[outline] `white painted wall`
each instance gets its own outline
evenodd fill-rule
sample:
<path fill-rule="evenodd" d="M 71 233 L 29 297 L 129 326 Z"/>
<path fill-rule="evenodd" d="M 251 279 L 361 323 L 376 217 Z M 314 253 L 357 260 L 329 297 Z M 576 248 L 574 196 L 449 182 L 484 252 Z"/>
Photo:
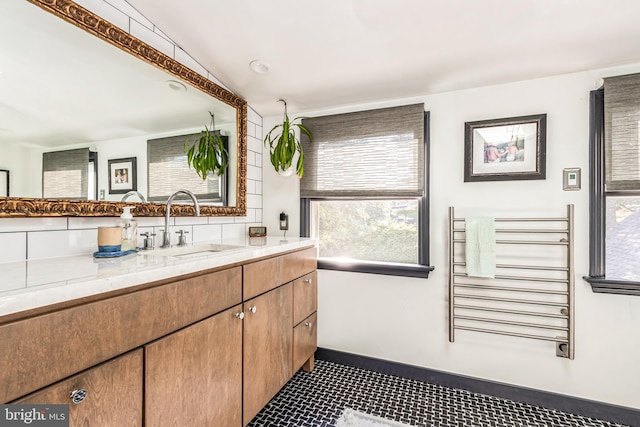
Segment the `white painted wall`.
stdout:
<path fill-rule="evenodd" d="M 344 112 L 421 102 L 431 114 L 431 264 L 436 268 L 428 279 L 420 279 L 330 271 L 319 271 L 319 346 L 444 371 L 625 406 L 640 408 L 640 297 L 593 294 L 588 284 L 581 279 L 588 271 L 588 93 L 599 86 L 599 77 L 639 71 L 639 64 L 631 67 L 594 71 L 388 102 L 383 104 L 353 106 Z M 455 344 L 448 341 L 448 308 L 447 211 L 453 205 L 464 215 L 492 212 L 495 216 L 518 215 L 564 215 L 568 203 L 575 204 L 576 329 L 575 360 L 556 358 L 554 344 L 508 337 L 458 331 Z M 546 180 L 463 183 L 464 122 L 534 114 L 547 113 L 547 176 Z M 277 214 L 284 209 L 291 214 L 291 231 L 299 231 L 299 184 L 297 178 L 283 178 L 274 173 L 265 150 L 264 159 L 264 223 L 274 229 L 277 225 Z M 562 168 L 579 167 L 583 172 L 582 191 L 562 191 Z M 279 119 L 265 118 L 265 128 L 270 129 Z M 302 114 L 314 116 L 344 111 L 315 112 Z"/>

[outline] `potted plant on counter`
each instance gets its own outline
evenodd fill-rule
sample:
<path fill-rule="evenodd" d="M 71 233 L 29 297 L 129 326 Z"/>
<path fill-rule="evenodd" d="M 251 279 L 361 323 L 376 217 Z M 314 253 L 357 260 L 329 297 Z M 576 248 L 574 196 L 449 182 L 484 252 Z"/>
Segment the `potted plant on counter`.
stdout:
<path fill-rule="evenodd" d="M 283 122 L 274 126 L 266 135 L 264 141 L 264 145 L 269 147 L 270 153 L 270 160 L 276 171 L 283 176 L 289 176 L 293 171 L 293 161 L 297 154 L 297 160 L 295 168 L 296 174 L 301 178 L 304 173 L 304 154 L 300 139 L 296 134 L 295 129 L 297 127 L 301 133 L 306 134 L 311 142 L 312 140 L 312 135 L 308 128 L 301 123 L 296 121 L 301 121 L 304 117 L 297 117 L 291 120 L 289 119 L 287 111 L 287 105 L 285 100 L 281 99 L 279 101 L 284 103 L 284 115 Z"/>
<path fill-rule="evenodd" d="M 224 174 L 228 165 L 228 151 L 219 132 L 215 130 L 215 121 L 214 114 L 210 112 L 211 120 L 211 128 L 209 129 L 206 125 L 199 138 L 188 148 L 188 141 L 184 145 L 184 150 L 187 154 L 187 159 L 189 166 L 194 168 L 197 174 L 204 180 L 211 174 L 220 176 Z"/>

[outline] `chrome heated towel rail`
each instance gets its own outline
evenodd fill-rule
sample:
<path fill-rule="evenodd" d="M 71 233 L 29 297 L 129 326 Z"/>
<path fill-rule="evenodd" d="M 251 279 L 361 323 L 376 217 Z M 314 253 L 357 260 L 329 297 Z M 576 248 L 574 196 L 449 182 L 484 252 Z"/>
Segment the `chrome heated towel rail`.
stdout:
<path fill-rule="evenodd" d="M 484 278 L 472 277 L 467 274 L 465 258 L 465 218 L 456 218 L 453 206 L 449 211 L 449 341 L 454 343 L 456 330 L 479 332 L 554 342 L 557 356 L 574 359 L 574 320 L 573 205 L 567 205 L 566 217 L 521 218 L 495 218 L 496 244 L 496 272 L 494 278 Z"/>

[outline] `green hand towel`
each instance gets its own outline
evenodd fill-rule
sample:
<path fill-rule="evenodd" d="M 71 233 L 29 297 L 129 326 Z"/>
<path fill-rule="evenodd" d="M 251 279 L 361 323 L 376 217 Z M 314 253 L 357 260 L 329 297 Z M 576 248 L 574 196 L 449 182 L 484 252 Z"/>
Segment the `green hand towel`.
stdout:
<path fill-rule="evenodd" d="M 495 221 L 493 217 L 479 216 L 475 217 L 467 217 L 465 220 L 465 229 L 466 245 L 465 250 L 467 275 L 471 277 L 494 278 L 496 266 L 496 249 L 495 226 Z"/>

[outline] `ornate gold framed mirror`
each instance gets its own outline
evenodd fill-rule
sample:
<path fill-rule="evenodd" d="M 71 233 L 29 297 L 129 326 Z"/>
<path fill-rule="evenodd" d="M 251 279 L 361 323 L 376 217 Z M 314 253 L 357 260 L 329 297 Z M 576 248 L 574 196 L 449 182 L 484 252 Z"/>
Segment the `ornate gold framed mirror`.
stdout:
<path fill-rule="evenodd" d="M 199 108 L 204 118 L 203 126 L 209 123 L 209 112 L 205 109 L 220 109 L 221 122 L 227 116 L 227 127 L 230 138 L 229 192 L 232 196 L 228 205 L 201 205 L 200 214 L 206 216 L 246 216 L 247 134 L 247 106 L 246 101 L 181 63 L 109 22 L 69 0 L 11 0 L 2 4 L 0 12 L 7 20 L 12 8 L 23 10 L 23 4 L 45 15 L 44 19 L 57 21 L 73 30 L 63 29 L 59 32 L 73 31 L 88 35 L 91 40 L 95 40 L 135 62 L 122 65 L 107 62 L 104 66 L 99 60 L 104 54 L 92 51 L 73 56 L 70 52 L 75 52 L 70 45 L 65 49 L 52 48 L 27 61 L 21 59 L 0 65 L 9 67 L 0 78 L 0 84 L 11 81 L 13 63 L 26 62 L 40 73 L 28 86 L 35 87 L 49 78 L 47 90 L 18 97 L 26 101 L 32 96 L 37 98 L 25 106 L 17 106 L 15 110 L 46 110 L 48 120 L 64 124 L 74 118 L 72 114 L 56 111 L 56 100 L 46 101 L 44 92 L 60 87 L 70 93 L 84 80 L 88 80 L 91 87 L 103 91 L 76 102 L 76 108 L 95 112 L 91 129 L 97 134 L 87 136 L 85 147 L 90 149 L 108 133 L 108 142 L 117 141 L 103 151 L 98 150 L 98 157 L 106 166 L 108 159 L 131 156 L 114 152 L 116 144 L 127 145 L 130 131 L 137 139 L 179 135 L 178 130 L 193 132 L 195 122 L 178 122 L 179 116 L 189 114 L 189 108 Z M 135 216 L 163 216 L 165 203 L 121 202 L 119 196 L 111 196 L 110 200 L 48 199 L 12 191 L 10 197 L 0 197 L 0 217 L 83 216 L 119 216 L 124 205 L 136 205 Z M 128 115 L 132 122 L 110 122 L 112 112 L 129 107 L 145 96 L 133 96 L 132 87 L 155 84 L 153 80 L 140 76 L 130 79 L 119 74 L 123 70 L 144 68 L 150 68 L 146 72 L 158 74 L 164 87 L 151 87 L 156 92 L 186 88 L 195 97 L 183 102 L 163 94 L 163 101 L 155 101 L 141 111 L 132 110 Z M 71 70 L 82 69 L 86 65 L 101 69 L 102 75 L 111 74 L 118 76 L 118 85 L 126 89 L 122 104 L 99 108 L 97 98 L 117 98 L 103 81 L 94 81 L 87 76 L 71 77 Z M 5 21 L 3 37 L 9 34 L 16 40 L 31 39 L 32 35 L 19 33 L 23 28 L 34 33 L 44 33 L 45 41 L 34 42 L 46 49 L 46 38 L 57 32 L 42 27 L 38 16 L 29 23 L 11 24 Z M 4 164 L 14 151 L 5 148 L 22 136 L 0 123 L 0 169 L 6 169 Z M 174 131 L 164 128 L 151 128 L 145 120 L 163 105 L 174 104 L 179 111 L 154 118 L 154 123 L 172 124 Z M 68 69 L 61 70 L 57 78 L 45 68 L 49 54 L 63 60 Z M 194 215 L 193 206 L 188 204 L 173 204 L 170 213 L 176 216 Z M 17 173 L 11 172 L 12 185 L 19 185 L 21 168 L 17 165 Z M 38 128 L 33 122 L 16 123 L 15 128 Z M 74 33 L 68 36 L 67 43 L 75 42 L 81 37 Z M 48 134 L 47 143 L 52 144 L 62 133 L 58 135 Z M 41 178 L 42 171 L 31 171 L 34 180 Z M 138 157 L 138 169 L 146 167 Z M 146 177 L 138 176 L 138 184 L 141 180 L 146 184 Z M 17 41 L 1 48 L 8 49 Z M 9 110 L 4 116 L 9 117 L 13 111 Z M 101 183 L 100 188 L 104 188 L 106 181 Z M 96 177 L 96 199 L 98 186 Z M 20 47 L 22 51 L 31 49 Z"/>

